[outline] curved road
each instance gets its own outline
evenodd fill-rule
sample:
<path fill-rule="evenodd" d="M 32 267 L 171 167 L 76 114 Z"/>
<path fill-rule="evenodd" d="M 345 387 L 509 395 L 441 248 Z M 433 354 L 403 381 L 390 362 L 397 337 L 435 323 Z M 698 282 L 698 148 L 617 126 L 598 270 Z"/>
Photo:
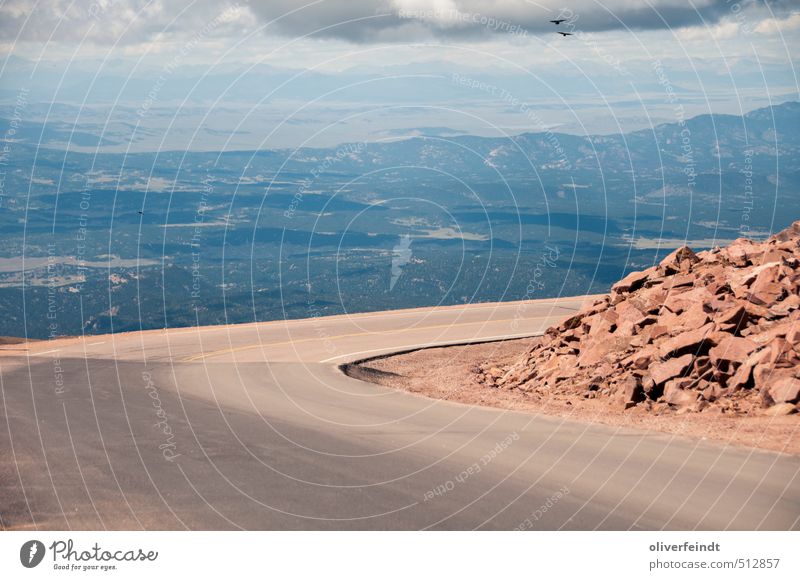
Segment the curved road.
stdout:
<path fill-rule="evenodd" d="M 449 529 L 798 529 L 800 512 L 800 458 L 649 433 L 431 400 L 350 379 L 336 369 L 339 363 L 412 346 L 535 334 L 580 307 L 581 298 L 387 312 L 284 322 L 119 334 L 0 347 L 0 387 L 4 411 L 0 419 L 0 525 L 15 529 Z"/>

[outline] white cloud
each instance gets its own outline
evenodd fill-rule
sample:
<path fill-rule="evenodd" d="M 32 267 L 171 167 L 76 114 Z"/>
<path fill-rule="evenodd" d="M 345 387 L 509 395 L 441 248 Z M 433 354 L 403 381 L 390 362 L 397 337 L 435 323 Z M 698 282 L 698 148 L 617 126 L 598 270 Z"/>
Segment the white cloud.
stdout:
<path fill-rule="evenodd" d="M 576 28 L 585 32 L 668 29 L 691 27 L 702 29 L 734 16 L 730 0 L 649 0 L 645 2 L 638 0 L 572 0 L 568 3 L 558 0 L 494 0 L 345 0 L 242 0 L 244 18 L 234 20 L 218 33 L 240 38 L 242 32 L 269 23 L 269 34 L 280 33 L 288 37 L 311 34 L 316 38 L 335 38 L 356 42 L 397 42 L 436 38 L 483 41 L 488 37 L 505 35 L 513 24 L 533 34 L 554 32 L 550 20 L 568 4 Z M 21 40 L 43 42 L 47 40 L 104 44 L 145 42 L 160 32 L 176 35 L 190 35 L 237 0 L 99 0 L 80 2 L 69 0 L 7 0 L 0 4 L 0 43 L 8 43 L 19 36 Z M 767 11 L 751 0 L 738 0 L 736 14 L 748 13 L 754 24 Z M 788 12 L 789 0 L 777 0 L 769 4 L 779 17 Z M 487 26 L 486 20 L 508 23 L 504 27 Z"/>
<path fill-rule="evenodd" d="M 768 18 L 762 21 L 755 27 L 755 31 L 761 34 L 768 35 L 773 35 L 779 32 L 786 32 L 800 29 L 800 13 L 794 13 L 783 19 Z"/>
<path fill-rule="evenodd" d="M 732 21 L 726 21 L 715 25 L 701 28 L 697 27 L 680 29 L 677 33 L 678 38 L 685 41 L 706 41 L 710 38 L 717 40 L 724 40 L 737 37 L 741 31 L 739 23 Z"/>

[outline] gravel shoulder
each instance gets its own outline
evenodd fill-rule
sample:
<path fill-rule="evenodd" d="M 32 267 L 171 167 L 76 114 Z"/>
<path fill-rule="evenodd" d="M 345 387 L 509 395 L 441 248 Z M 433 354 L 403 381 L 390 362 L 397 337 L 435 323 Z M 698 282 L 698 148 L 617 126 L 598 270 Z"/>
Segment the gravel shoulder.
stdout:
<path fill-rule="evenodd" d="M 778 416 L 764 416 L 757 412 L 733 415 L 721 413 L 681 413 L 668 409 L 658 414 L 636 407 L 626 409 L 614 400 L 591 398 L 592 392 L 583 397 L 555 394 L 544 397 L 515 390 L 507 390 L 489 387 L 478 381 L 479 366 L 489 359 L 499 367 L 512 365 L 533 347 L 539 339 L 529 338 L 470 345 L 423 349 L 403 354 L 369 360 L 349 367 L 347 371 L 350 376 L 385 386 L 436 399 L 563 417 L 573 420 L 644 430 L 650 430 L 693 438 L 712 440 L 725 444 L 796 454 L 800 454 L 800 415 Z"/>

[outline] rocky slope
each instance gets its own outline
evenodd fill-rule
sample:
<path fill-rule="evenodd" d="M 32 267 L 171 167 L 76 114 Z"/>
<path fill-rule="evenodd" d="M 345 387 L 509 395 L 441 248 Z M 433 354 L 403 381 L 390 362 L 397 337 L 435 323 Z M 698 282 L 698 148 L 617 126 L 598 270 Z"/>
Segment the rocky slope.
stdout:
<path fill-rule="evenodd" d="M 685 246 L 668 255 L 660 264 L 644 271 L 632 273 L 613 286 L 611 294 L 587 307 L 555 329 L 550 327 L 540 341 L 513 365 L 500 367 L 485 362 L 476 369 L 478 382 L 491 387 L 514 390 L 538 397 L 561 396 L 615 399 L 622 408 L 638 407 L 658 413 L 716 412 L 730 414 L 789 414 L 797 412 L 800 399 L 800 221 L 761 244 L 742 238 L 725 247 L 697 253 Z"/>

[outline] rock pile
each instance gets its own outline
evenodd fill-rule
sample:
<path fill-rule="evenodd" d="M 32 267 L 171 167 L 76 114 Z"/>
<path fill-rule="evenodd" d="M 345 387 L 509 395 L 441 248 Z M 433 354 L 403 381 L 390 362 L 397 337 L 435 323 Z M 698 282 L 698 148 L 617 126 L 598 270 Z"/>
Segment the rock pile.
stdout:
<path fill-rule="evenodd" d="M 638 407 L 653 411 L 745 413 L 763 412 L 773 415 L 796 413 L 800 399 L 800 221 L 761 244 L 742 238 L 723 248 L 696 253 L 686 246 L 671 253 L 658 266 L 630 274 L 613 286 L 610 294 L 588 306 L 558 327 L 551 327 L 532 350 L 516 363 L 503 369 L 485 363 L 476 369 L 478 381 L 490 387 L 518 390 L 533 396 L 608 397 L 624 408 Z"/>

